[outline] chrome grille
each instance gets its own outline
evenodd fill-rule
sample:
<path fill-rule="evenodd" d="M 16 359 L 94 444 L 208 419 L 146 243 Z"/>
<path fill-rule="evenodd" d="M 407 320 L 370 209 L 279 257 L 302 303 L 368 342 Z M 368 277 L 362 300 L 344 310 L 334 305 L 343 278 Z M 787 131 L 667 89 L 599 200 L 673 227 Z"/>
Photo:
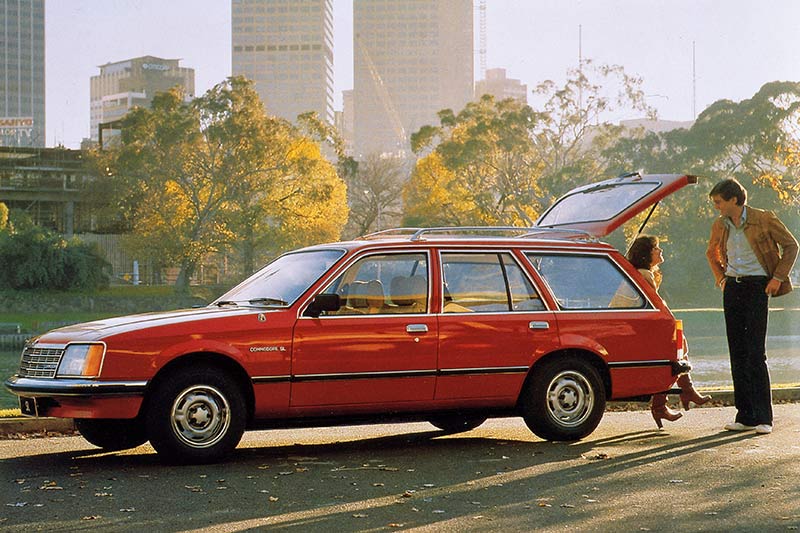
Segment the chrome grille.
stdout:
<path fill-rule="evenodd" d="M 64 352 L 63 348 L 43 348 L 35 347 L 26 347 L 23 351 L 18 375 L 23 377 L 54 378 L 61 358 Z"/>

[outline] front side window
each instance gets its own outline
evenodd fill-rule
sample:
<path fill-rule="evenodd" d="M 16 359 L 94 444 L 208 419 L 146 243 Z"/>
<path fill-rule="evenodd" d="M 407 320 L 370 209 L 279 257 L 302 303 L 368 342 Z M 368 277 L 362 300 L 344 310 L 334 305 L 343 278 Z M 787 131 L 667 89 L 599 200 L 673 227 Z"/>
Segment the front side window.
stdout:
<path fill-rule="evenodd" d="M 587 255 L 561 255 L 527 254 L 534 266 L 550 287 L 561 309 L 568 310 L 596 310 L 614 308 L 641 309 L 648 305 L 641 293 L 608 257 Z"/>
<path fill-rule="evenodd" d="M 369 255 L 357 261 L 331 283 L 323 292 L 339 294 L 342 307 L 337 311 L 325 313 L 329 315 L 419 314 L 427 312 L 428 300 L 428 269 L 427 255 L 423 253 Z"/>
<path fill-rule="evenodd" d="M 443 313 L 531 311 L 543 310 L 544 306 L 537 292 L 522 270 L 509 253 L 447 253 L 442 253 L 443 289 Z"/>

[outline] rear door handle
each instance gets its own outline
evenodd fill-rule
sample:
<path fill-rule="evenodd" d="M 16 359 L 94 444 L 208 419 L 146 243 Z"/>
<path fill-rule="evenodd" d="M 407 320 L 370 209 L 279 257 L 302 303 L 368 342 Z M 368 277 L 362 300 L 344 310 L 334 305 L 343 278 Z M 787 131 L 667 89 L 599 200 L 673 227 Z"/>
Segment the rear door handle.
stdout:
<path fill-rule="evenodd" d="M 428 333 L 428 326 L 424 324 L 408 324 L 406 328 L 407 333 Z"/>
<path fill-rule="evenodd" d="M 531 321 L 529 324 L 529 329 L 541 329 L 545 330 L 549 329 L 549 322 L 545 321 Z"/>

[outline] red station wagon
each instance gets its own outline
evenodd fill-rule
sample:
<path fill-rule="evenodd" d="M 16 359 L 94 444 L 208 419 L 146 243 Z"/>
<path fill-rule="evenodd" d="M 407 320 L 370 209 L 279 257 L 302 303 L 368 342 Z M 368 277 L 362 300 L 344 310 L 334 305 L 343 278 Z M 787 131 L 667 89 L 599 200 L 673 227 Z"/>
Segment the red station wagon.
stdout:
<path fill-rule="evenodd" d="M 160 455 L 173 462 L 205 462 L 219 459 L 236 447 L 245 429 L 420 420 L 450 432 L 472 430 L 489 417 L 518 415 L 542 439 L 573 440 L 588 436 L 600 422 L 607 400 L 641 399 L 670 388 L 678 374 L 686 371 L 681 326 L 659 296 L 616 248 L 597 240 L 668 195 L 697 180 L 694 176 L 633 174 L 574 189 L 546 211 L 533 228 L 439 228 L 386 230 L 354 241 L 313 246 L 282 255 L 205 308 L 108 319 L 61 328 L 31 340 L 24 348 L 18 373 L 4 383 L 18 397 L 24 415 L 71 418 L 88 442 L 109 450 L 131 448 L 149 440 Z"/>

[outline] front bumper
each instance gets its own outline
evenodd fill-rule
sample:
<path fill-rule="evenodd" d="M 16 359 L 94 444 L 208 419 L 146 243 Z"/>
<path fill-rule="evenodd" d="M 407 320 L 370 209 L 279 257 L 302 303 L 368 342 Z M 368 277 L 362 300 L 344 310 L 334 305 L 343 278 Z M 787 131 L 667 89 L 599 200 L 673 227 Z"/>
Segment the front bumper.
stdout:
<path fill-rule="evenodd" d="M 147 381 L 103 381 L 84 379 L 38 378 L 29 378 L 17 376 L 13 376 L 3 383 L 10 392 L 19 396 L 28 396 L 37 397 L 41 396 L 54 397 L 60 396 L 81 397 L 93 397 L 109 395 L 138 395 L 143 394 L 147 385 Z"/>
<path fill-rule="evenodd" d="M 23 413 L 28 416 L 44 417 L 128 419 L 137 417 L 142 405 L 147 382 L 141 381 L 104 381 L 75 379 L 28 378 L 14 376 L 5 381 L 4 385 L 11 392 L 20 397 L 20 406 Z"/>

